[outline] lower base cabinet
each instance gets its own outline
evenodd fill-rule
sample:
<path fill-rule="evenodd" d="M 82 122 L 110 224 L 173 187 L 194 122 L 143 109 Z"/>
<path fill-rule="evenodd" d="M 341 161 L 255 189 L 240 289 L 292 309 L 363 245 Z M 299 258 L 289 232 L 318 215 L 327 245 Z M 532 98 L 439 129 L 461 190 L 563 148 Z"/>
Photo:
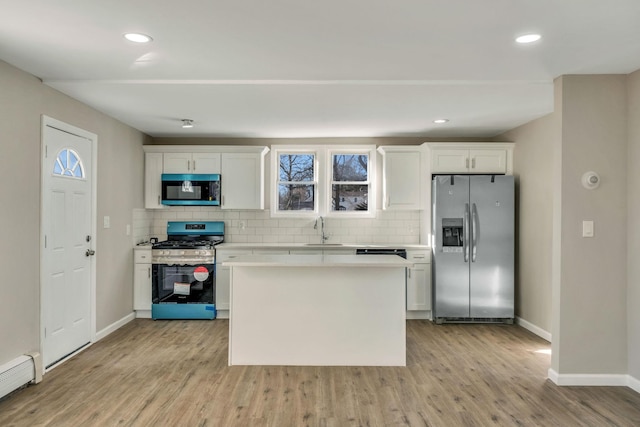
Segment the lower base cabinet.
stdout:
<path fill-rule="evenodd" d="M 425 319 L 430 318 L 431 308 L 431 275 L 430 252 L 423 250 L 407 250 L 407 259 L 414 263 L 414 267 L 407 270 L 407 280 L 406 284 L 407 298 L 406 306 L 408 319 Z M 279 249 L 248 249 L 244 250 L 236 249 L 222 249 L 216 249 L 216 309 L 218 318 L 228 318 L 230 303 L 230 268 L 222 265 L 223 262 L 240 255 L 261 254 L 290 254 L 294 255 L 307 254 L 355 254 L 355 249 L 345 248 L 319 249 L 315 248 L 283 250 Z"/>
<path fill-rule="evenodd" d="M 136 248 L 134 251 L 134 281 L 133 304 L 133 308 L 136 312 L 136 317 L 141 318 L 151 318 L 152 288 L 152 279 L 151 248 L 144 248 L 140 249 Z"/>
<path fill-rule="evenodd" d="M 414 267 L 408 269 L 407 274 L 407 311 L 431 311 L 431 271 L 430 256 L 428 251 L 418 251 L 408 250 L 406 258 L 414 263 Z"/>

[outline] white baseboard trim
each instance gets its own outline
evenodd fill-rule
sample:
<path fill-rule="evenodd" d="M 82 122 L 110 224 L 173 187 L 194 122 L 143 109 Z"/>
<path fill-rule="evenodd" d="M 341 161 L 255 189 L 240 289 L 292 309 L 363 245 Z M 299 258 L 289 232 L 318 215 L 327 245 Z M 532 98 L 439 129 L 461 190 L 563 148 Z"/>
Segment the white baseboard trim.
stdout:
<path fill-rule="evenodd" d="M 148 319 L 152 318 L 151 311 L 152 310 L 136 310 L 135 315 L 136 318 L 143 318 Z"/>
<path fill-rule="evenodd" d="M 558 386 L 625 386 L 629 387 L 635 391 L 640 393 L 640 380 L 625 374 L 559 374 L 552 369 L 548 369 L 548 378 Z"/>
<path fill-rule="evenodd" d="M 551 333 L 519 317 L 516 317 L 516 323 L 526 329 L 549 342 L 552 342 L 552 337 Z"/>
<path fill-rule="evenodd" d="M 136 315 L 134 311 L 126 316 L 119 320 L 113 323 L 100 331 L 96 332 L 96 340 L 94 341 L 99 341 L 126 324 L 135 319 Z"/>
<path fill-rule="evenodd" d="M 406 319 L 409 320 L 432 320 L 431 317 L 431 313 L 430 309 L 425 311 L 406 311 Z"/>
<path fill-rule="evenodd" d="M 628 378 L 628 386 L 635 391 L 639 393 L 640 393 L 640 380 L 629 375 Z"/>

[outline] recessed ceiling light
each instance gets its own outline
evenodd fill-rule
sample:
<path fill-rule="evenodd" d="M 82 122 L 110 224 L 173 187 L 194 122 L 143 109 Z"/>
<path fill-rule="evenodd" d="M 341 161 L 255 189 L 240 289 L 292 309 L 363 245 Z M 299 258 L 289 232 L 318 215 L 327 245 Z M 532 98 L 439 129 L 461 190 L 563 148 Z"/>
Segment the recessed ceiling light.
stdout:
<path fill-rule="evenodd" d="M 147 43 L 152 41 L 153 40 L 150 36 L 140 33 L 127 33 L 123 36 L 128 40 L 137 43 Z"/>
<path fill-rule="evenodd" d="M 531 43 L 537 41 L 541 39 L 541 35 L 539 34 L 526 34 L 518 37 L 514 40 L 518 43 L 524 44 Z"/>
<path fill-rule="evenodd" d="M 432 121 L 434 122 L 432 123 L 439 124 L 443 124 L 448 122 L 450 120 L 446 119 L 437 119 Z"/>
<path fill-rule="evenodd" d="M 193 128 L 193 120 L 187 119 L 182 119 L 183 125 L 182 123 L 182 128 Z"/>

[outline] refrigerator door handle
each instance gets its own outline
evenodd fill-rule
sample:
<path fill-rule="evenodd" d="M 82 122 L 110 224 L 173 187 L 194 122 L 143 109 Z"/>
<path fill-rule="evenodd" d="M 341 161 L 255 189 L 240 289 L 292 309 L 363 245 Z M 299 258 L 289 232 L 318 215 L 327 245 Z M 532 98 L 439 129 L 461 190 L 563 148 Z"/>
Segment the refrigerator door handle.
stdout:
<path fill-rule="evenodd" d="M 469 204 L 467 203 L 465 204 L 464 219 L 464 226 L 463 247 L 464 261 L 465 263 L 469 261 L 469 243 L 468 245 L 469 239 Z"/>
<path fill-rule="evenodd" d="M 474 202 L 472 205 L 472 211 L 471 215 L 472 219 L 472 238 L 471 242 L 472 262 L 476 262 L 477 242 L 477 230 L 478 226 L 477 217 L 477 210 L 476 205 Z"/>

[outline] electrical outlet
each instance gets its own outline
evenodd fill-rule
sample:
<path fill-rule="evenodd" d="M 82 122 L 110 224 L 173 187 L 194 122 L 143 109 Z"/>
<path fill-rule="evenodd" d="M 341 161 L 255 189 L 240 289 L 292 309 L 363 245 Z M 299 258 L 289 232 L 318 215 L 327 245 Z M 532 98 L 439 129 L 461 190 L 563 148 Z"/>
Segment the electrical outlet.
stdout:
<path fill-rule="evenodd" d="M 103 221 L 103 228 L 107 229 L 110 228 L 110 217 L 108 216 L 104 216 Z"/>
<path fill-rule="evenodd" d="M 131 233 L 131 228 L 130 224 L 127 224 L 126 227 L 126 234 L 128 237 Z"/>

